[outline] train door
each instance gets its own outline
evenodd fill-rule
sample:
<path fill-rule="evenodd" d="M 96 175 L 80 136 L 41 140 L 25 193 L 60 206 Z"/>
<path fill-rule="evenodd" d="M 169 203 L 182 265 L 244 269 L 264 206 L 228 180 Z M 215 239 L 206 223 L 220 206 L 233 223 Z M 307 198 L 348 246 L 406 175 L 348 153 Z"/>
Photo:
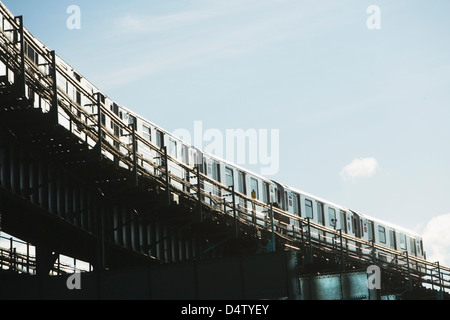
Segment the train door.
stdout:
<path fill-rule="evenodd" d="M 352 217 L 352 228 L 354 232 L 354 236 L 357 238 L 361 238 L 361 233 L 362 235 L 361 228 L 361 220 L 358 214 L 357 214 L 353 212 Z M 358 240 L 355 244 L 357 254 L 361 254 L 361 244 Z"/>
<path fill-rule="evenodd" d="M 269 197 L 269 199 L 270 203 L 274 204 L 275 203 L 276 195 L 277 188 L 272 183 L 269 187 L 270 192 Z"/>
<path fill-rule="evenodd" d="M 164 133 L 162 131 L 158 130 L 156 130 L 156 145 L 160 148 L 162 148 L 164 145 Z"/>
<path fill-rule="evenodd" d="M 354 213 L 350 211 L 348 212 L 346 212 L 347 228 L 347 234 L 350 236 L 355 236 L 355 232 Z M 346 243 L 347 247 L 349 251 L 355 251 L 355 247 L 356 245 L 355 241 L 351 240 L 347 240 Z"/>
<path fill-rule="evenodd" d="M 346 234 L 348 233 L 347 228 L 348 230 L 347 223 L 347 215 L 345 211 L 341 210 L 339 212 L 339 229 L 337 230 L 341 230 L 341 232 Z M 348 241 L 345 239 L 343 238 L 337 241 L 342 241 L 343 243 L 342 242 L 343 247 L 348 248 Z"/>
<path fill-rule="evenodd" d="M 346 214 L 347 226 L 347 234 L 350 235 L 354 235 L 352 222 L 353 218 L 352 220 L 352 214 L 353 213 L 349 212 Z"/>
<path fill-rule="evenodd" d="M 355 237 L 360 238 L 361 236 L 361 223 L 359 215 L 355 214 L 353 214 L 352 219 L 353 217 L 352 223 L 354 231 L 354 233 Z"/>
<path fill-rule="evenodd" d="M 316 203 L 317 211 L 317 219 L 318 223 L 324 226 L 325 226 L 325 221 L 324 208 L 324 204 L 321 202 L 317 201 Z M 325 232 L 320 230 L 318 232 L 320 241 L 325 238 Z"/>
<path fill-rule="evenodd" d="M 288 213 L 293 213 L 293 204 L 292 197 L 292 193 L 289 189 L 289 191 L 285 191 L 285 211 L 290 212 Z"/>
<path fill-rule="evenodd" d="M 312 222 L 314 218 L 313 211 L 313 204 L 312 200 L 308 199 L 305 199 L 305 218 L 310 219 Z"/>
<path fill-rule="evenodd" d="M 402 233 L 399 233 L 398 236 L 399 249 L 403 251 L 406 251 L 407 249 L 406 235 Z"/>
<path fill-rule="evenodd" d="M 301 216 L 300 207 L 300 198 L 298 194 L 296 193 L 292 193 L 293 209 L 293 213 L 294 215 L 299 217 Z M 299 225 L 299 222 L 296 218 L 293 222 L 294 225 L 298 232 Z"/>
<path fill-rule="evenodd" d="M 354 213 L 353 215 L 355 223 L 355 237 L 362 239 L 364 231 L 362 227 L 362 220 L 360 216 L 358 214 Z M 360 255 L 362 252 L 361 242 L 359 242 L 359 240 L 357 244 L 356 242 L 356 250 Z"/>
<path fill-rule="evenodd" d="M 251 198 L 254 199 L 259 199 L 259 187 L 258 180 L 252 177 L 250 177 L 250 186 Z"/>
<path fill-rule="evenodd" d="M 417 255 L 418 257 L 422 257 L 423 258 L 424 254 L 423 256 L 422 241 L 421 239 L 416 239 Z"/>
<path fill-rule="evenodd" d="M 245 173 L 242 171 L 238 171 L 238 187 L 236 191 L 237 191 L 245 195 L 247 194 L 246 177 Z M 245 209 L 247 207 L 247 203 L 246 199 L 240 196 L 239 195 L 239 200 L 238 202 L 240 207 Z"/>
<path fill-rule="evenodd" d="M 279 184 L 275 182 L 276 186 L 274 189 L 274 203 L 273 201 L 274 206 L 283 210 L 285 210 L 285 201 L 284 188 Z"/>
<path fill-rule="evenodd" d="M 301 202 L 304 207 L 303 213 L 302 216 L 306 219 L 312 222 L 318 223 L 317 210 L 317 203 L 315 200 L 311 199 L 301 196 Z M 310 230 L 310 234 L 309 234 L 311 238 L 321 240 L 322 238 L 322 232 L 312 225 L 310 225 L 309 232 Z M 305 225 L 303 225 L 304 229 L 303 230 L 307 232 L 308 230 Z"/>
<path fill-rule="evenodd" d="M 328 213 L 329 223 L 329 227 L 336 229 L 337 226 L 336 211 L 334 208 L 330 207 L 328 207 Z"/>
<path fill-rule="evenodd" d="M 397 248 L 397 243 L 396 234 L 394 230 L 390 229 L 389 231 L 390 245 L 389 243 L 390 248 L 396 250 Z"/>
<path fill-rule="evenodd" d="M 225 167 L 225 185 L 228 187 L 230 187 L 234 185 L 234 176 L 233 169 L 229 168 L 230 167 Z"/>
<path fill-rule="evenodd" d="M 414 238 L 413 237 L 409 237 L 410 246 L 409 246 L 410 248 L 409 253 L 414 256 L 418 255 L 417 254 L 416 246 L 416 242 Z"/>
<path fill-rule="evenodd" d="M 250 188 L 251 198 L 255 200 L 259 200 L 260 199 L 259 192 L 259 181 L 256 179 L 252 177 L 250 177 Z M 255 223 L 256 223 L 257 215 L 257 210 L 256 205 L 253 201 L 251 204 L 251 210 L 252 222 Z"/>
<path fill-rule="evenodd" d="M 340 210 L 340 215 L 339 222 L 340 220 L 339 228 L 343 233 L 347 233 L 347 226 L 346 219 L 346 215 L 345 211 Z"/>
<path fill-rule="evenodd" d="M 270 195 L 269 186 L 267 182 L 263 182 L 262 199 L 263 202 L 267 204 L 269 204 Z"/>
<path fill-rule="evenodd" d="M 335 230 L 336 230 L 337 226 L 337 222 L 336 209 L 331 207 L 328 207 L 328 221 L 329 227 Z M 334 236 L 334 234 L 328 234 L 327 238 L 330 243 L 333 242 Z"/>
<path fill-rule="evenodd" d="M 324 226 L 325 226 L 324 206 L 324 204 L 318 201 L 317 202 L 317 217 L 318 223 Z"/>
<path fill-rule="evenodd" d="M 374 225 L 373 221 L 368 220 L 367 225 L 368 223 L 368 239 L 369 241 L 373 241 L 375 239 L 374 232 Z"/>

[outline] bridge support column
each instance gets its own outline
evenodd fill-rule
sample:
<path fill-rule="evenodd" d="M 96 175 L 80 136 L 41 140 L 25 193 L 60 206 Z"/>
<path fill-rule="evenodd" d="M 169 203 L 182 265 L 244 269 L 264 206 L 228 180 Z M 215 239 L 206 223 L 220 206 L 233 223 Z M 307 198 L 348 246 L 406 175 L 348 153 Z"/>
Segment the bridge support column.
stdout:
<path fill-rule="evenodd" d="M 36 275 L 41 276 L 48 276 L 53 267 L 55 262 L 58 257 L 58 254 L 53 252 L 53 251 L 46 246 L 44 245 L 37 245 L 35 251 L 36 249 Z"/>
<path fill-rule="evenodd" d="M 96 217 L 96 227 L 98 238 L 97 236 L 96 245 L 95 260 L 93 266 L 95 271 L 104 271 L 106 267 L 105 250 L 105 241 L 104 218 L 104 209 L 103 205 L 100 205 L 97 212 Z"/>

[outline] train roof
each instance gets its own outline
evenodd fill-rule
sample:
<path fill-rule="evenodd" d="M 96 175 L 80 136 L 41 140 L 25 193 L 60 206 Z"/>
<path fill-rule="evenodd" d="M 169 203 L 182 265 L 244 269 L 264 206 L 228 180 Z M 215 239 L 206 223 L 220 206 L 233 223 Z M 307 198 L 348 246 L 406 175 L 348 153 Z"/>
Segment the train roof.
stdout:
<path fill-rule="evenodd" d="M 310 197 L 320 202 L 322 202 L 337 208 L 343 210 L 347 211 L 351 210 L 341 205 L 337 204 L 325 199 L 319 197 L 315 195 L 309 193 L 287 185 L 281 184 L 284 188 L 288 189 L 297 193 L 302 194 L 308 197 Z"/>
<path fill-rule="evenodd" d="M 385 226 L 391 227 L 401 232 L 414 237 L 421 237 L 419 234 L 403 227 L 397 225 L 390 222 L 385 221 L 381 219 L 377 218 L 365 214 L 357 213 L 361 215 L 372 221 L 376 222 Z"/>

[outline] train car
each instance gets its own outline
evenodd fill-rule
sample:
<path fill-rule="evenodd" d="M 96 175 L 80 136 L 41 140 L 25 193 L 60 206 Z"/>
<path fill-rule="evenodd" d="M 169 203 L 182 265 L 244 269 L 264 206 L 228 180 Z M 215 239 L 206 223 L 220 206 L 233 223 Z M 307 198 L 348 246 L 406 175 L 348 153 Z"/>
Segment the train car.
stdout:
<path fill-rule="evenodd" d="M 288 215 L 280 214 L 278 210 L 274 215 L 277 223 L 299 228 L 298 220 L 289 218 L 289 215 L 309 218 L 311 222 L 336 230 L 341 230 L 348 235 L 368 241 L 372 241 L 384 247 L 407 252 L 412 255 L 422 257 L 424 256 L 422 240 L 417 236 L 354 211 L 307 193 L 266 178 L 189 145 L 175 136 L 104 96 L 101 102 L 116 116 L 105 116 L 101 120 L 107 131 L 117 139 L 111 142 L 117 146 L 130 144 L 130 137 L 123 137 L 118 124 L 119 120 L 124 125 L 134 125 L 140 139 L 137 143 L 137 151 L 141 159 L 146 159 L 148 164 L 153 161 L 153 169 L 155 173 L 162 172 L 157 169 L 163 165 L 160 153 L 156 149 L 166 147 L 168 155 L 173 158 L 176 162 L 169 162 L 169 172 L 183 180 L 189 181 L 189 175 L 186 170 L 181 170 L 176 161 L 192 167 L 197 164 L 201 172 L 213 180 L 226 186 L 234 185 L 237 196 L 237 203 L 240 214 L 248 220 L 260 224 L 267 220 L 267 208 L 253 205 L 249 198 L 268 204 L 272 203 L 274 207 L 285 211 Z M 71 81 L 61 82 L 60 87 L 65 87 L 64 91 L 68 97 L 76 103 L 79 108 L 86 108 L 89 104 L 89 95 L 98 90 L 90 83 L 68 66 L 64 65 Z M 214 206 L 222 206 L 222 193 L 220 188 L 213 183 L 204 182 L 203 189 L 207 194 L 203 200 Z M 323 241 L 332 242 L 331 238 L 323 231 L 316 229 L 311 233 Z M 351 242 L 347 242 L 348 249 L 356 251 L 369 250 Z M 183 184 L 172 182 L 173 186 L 182 189 L 186 188 Z M 393 257 L 385 257 L 385 261 L 390 261 Z M 151 143 L 154 147 L 149 146 L 145 141 Z M 148 170 L 152 167 L 147 165 Z M 143 160 L 142 165 L 146 167 Z"/>
<path fill-rule="evenodd" d="M 249 171 L 239 166 L 213 156 L 211 156 L 219 165 L 221 178 L 220 182 L 227 187 L 233 186 L 236 193 L 236 197 L 235 200 L 239 210 L 240 214 L 255 223 L 262 225 L 267 226 L 269 212 L 268 211 L 268 205 L 276 199 L 277 190 L 277 186 L 270 180 L 255 173 Z M 256 202 L 249 201 L 248 199 L 257 200 Z M 266 204 L 264 205 L 259 205 L 258 203 Z"/>
<path fill-rule="evenodd" d="M 380 220 L 372 217 L 369 217 L 373 221 L 374 227 L 374 231 L 375 243 L 390 249 L 402 252 L 406 252 L 410 255 L 422 258 L 425 258 L 425 253 L 423 250 L 423 244 L 421 236 L 403 228 Z M 394 257 L 386 257 L 386 261 L 391 261 Z"/>
<path fill-rule="evenodd" d="M 286 211 L 290 213 L 306 219 L 313 223 L 318 224 L 331 229 L 338 230 L 345 227 L 345 208 L 300 190 L 285 185 L 282 186 L 284 195 L 285 202 L 284 207 Z M 312 236 L 321 240 L 333 243 L 332 236 L 319 228 L 312 228 L 311 232 Z M 299 227 L 299 223 L 297 220 L 295 227 Z"/>
<path fill-rule="evenodd" d="M 344 207 L 310 194 L 288 186 L 283 186 L 284 193 L 289 199 L 286 204 L 285 210 L 291 213 L 297 214 L 301 217 L 310 219 L 311 222 L 336 230 L 340 230 L 344 233 L 351 236 L 365 241 L 368 245 L 362 245 L 352 241 L 346 241 L 345 245 L 349 250 L 361 253 L 370 254 L 372 248 L 369 243 L 373 242 L 381 246 L 391 249 L 406 252 L 411 255 L 424 258 L 423 245 L 421 237 L 409 231 L 404 229 Z M 312 232 L 312 236 L 324 241 L 331 242 L 331 238 L 323 231 L 313 228 Z M 380 259 L 388 262 L 392 261 L 395 257 L 385 254 L 381 254 Z M 298 199 L 298 209 L 294 202 L 290 200 Z"/>

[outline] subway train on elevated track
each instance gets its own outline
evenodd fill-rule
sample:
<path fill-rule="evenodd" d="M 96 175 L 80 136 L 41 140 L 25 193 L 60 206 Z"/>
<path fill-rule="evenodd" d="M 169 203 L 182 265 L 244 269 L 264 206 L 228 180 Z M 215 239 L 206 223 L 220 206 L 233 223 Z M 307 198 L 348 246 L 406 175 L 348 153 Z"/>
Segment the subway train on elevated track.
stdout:
<path fill-rule="evenodd" d="M 226 187 L 234 186 L 237 206 L 241 212 L 248 212 L 250 217 L 254 218 L 254 223 L 266 223 L 268 214 L 267 205 L 271 204 L 276 212 L 275 219 L 277 224 L 283 224 L 286 230 L 300 228 L 300 218 L 308 219 L 315 224 L 335 230 L 340 230 L 344 234 L 390 249 L 406 252 L 411 256 L 425 258 L 421 237 L 403 229 L 378 220 L 286 185 L 266 178 L 198 149 L 120 105 L 104 94 L 61 58 L 56 55 L 58 97 L 68 102 L 79 115 L 83 112 L 92 116 L 83 118 L 86 123 L 92 120 L 97 113 L 92 103 L 99 96 L 106 111 L 100 120 L 106 136 L 116 136 L 115 146 L 119 140 L 125 145 L 130 144 L 130 136 L 122 134 L 122 127 L 127 127 L 132 123 L 139 137 L 136 150 L 143 161 L 142 166 L 151 172 L 156 168 L 145 163 L 156 163 L 156 167 L 161 164 L 161 153 L 158 148 L 166 147 L 168 155 L 178 162 L 192 168 L 197 164 L 203 174 L 212 180 Z M 50 49 L 26 31 L 25 52 L 27 67 L 47 74 L 49 66 L 44 63 Z M 203 188 L 211 195 L 208 200 L 212 203 L 218 202 L 225 196 L 223 190 L 219 189 L 212 183 L 205 182 Z M 190 172 L 172 160 L 168 170 L 185 182 L 192 178 Z M 42 99 L 29 87 L 27 91 L 28 98 L 34 98 L 35 107 L 43 109 L 49 108 L 50 102 Z M 87 139 L 77 127 L 66 124 L 67 128 L 82 138 Z M 174 187 L 182 189 L 187 187 L 183 183 L 172 181 Z M 3 17 L 3 29 L 9 29 L 8 20 Z M 323 232 L 318 229 L 311 234 L 320 238 Z M 60 125 L 66 125 L 64 117 L 59 116 Z M 249 199 L 255 199 L 257 203 L 266 204 L 266 206 L 259 206 Z M 393 257 L 386 257 L 388 262 Z M 149 143 L 156 148 L 151 148 Z"/>
<path fill-rule="evenodd" d="M 236 194 L 236 202 L 240 209 L 257 216 L 254 221 L 261 222 L 267 217 L 267 210 L 260 206 L 252 207 L 247 198 L 255 199 L 262 203 L 269 204 L 289 214 L 288 216 L 282 215 L 277 215 L 279 222 L 299 229 L 299 220 L 291 218 L 296 216 L 304 218 L 309 218 L 311 222 L 336 230 L 340 230 L 345 234 L 371 242 L 390 249 L 406 252 L 410 255 L 425 258 L 422 240 L 420 236 L 397 226 L 384 222 L 283 184 L 269 179 L 201 150 L 187 143 L 156 125 L 148 121 L 124 107 L 105 97 L 105 104 L 127 125 L 131 122 L 135 122 L 136 130 L 140 137 L 160 148 L 165 146 L 169 155 L 180 162 L 191 167 L 198 164 L 201 172 L 210 178 L 225 186 L 234 186 Z M 159 154 L 139 141 L 137 150 L 143 158 L 161 161 Z M 204 183 L 204 190 L 211 194 L 210 201 L 214 201 L 214 195 L 220 202 L 221 192 L 212 184 Z M 185 180 L 190 179 L 185 171 L 171 162 L 169 170 L 174 174 Z M 109 126 L 106 122 L 106 128 L 114 133 L 114 125 Z M 321 231 L 317 230 L 313 235 L 320 237 Z M 81 77 L 77 74 L 74 79 L 78 81 Z M 389 256 L 385 258 L 386 262 L 390 260 Z M 179 183 L 178 188 L 184 188 Z"/>

